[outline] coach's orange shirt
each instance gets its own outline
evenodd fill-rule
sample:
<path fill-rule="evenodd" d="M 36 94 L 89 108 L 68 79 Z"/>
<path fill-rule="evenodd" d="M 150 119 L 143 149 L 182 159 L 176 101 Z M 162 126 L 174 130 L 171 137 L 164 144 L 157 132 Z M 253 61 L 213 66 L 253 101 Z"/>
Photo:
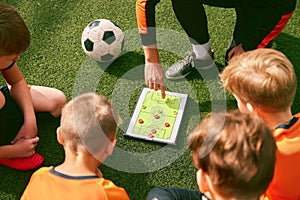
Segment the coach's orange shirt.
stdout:
<path fill-rule="evenodd" d="M 278 127 L 274 130 L 273 134 L 276 140 L 277 147 L 276 160 L 275 170 L 273 179 L 268 188 L 266 192 L 261 199 L 268 200 L 300 200 L 300 117 L 300 113 L 298 113 L 288 124 L 282 125 Z"/>
<path fill-rule="evenodd" d="M 35 172 L 32 176 L 20 200 L 85 200 L 130 200 L 125 190 L 115 185 L 112 181 L 97 177 L 98 176 L 71 176 L 65 175 L 55 171 L 53 167 L 43 167 Z"/>

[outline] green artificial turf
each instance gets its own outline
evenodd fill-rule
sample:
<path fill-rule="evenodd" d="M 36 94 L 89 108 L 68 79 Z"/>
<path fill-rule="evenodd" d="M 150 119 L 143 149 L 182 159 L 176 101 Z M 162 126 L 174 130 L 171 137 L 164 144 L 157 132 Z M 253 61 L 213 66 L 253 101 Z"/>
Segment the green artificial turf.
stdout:
<path fill-rule="evenodd" d="M 171 146 L 124 137 L 127 126 L 141 90 L 144 86 L 143 68 L 144 58 L 137 30 L 134 0 L 113 1 L 107 0 L 96 1 L 70 0 L 66 1 L 50 0 L 9 0 L 4 2 L 16 7 L 26 22 L 31 32 L 32 40 L 30 48 L 21 55 L 21 59 L 18 63 L 20 68 L 29 84 L 46 86 L 58 88 L 64 92 L 69 100 L 82 92 L 95 91 L 109 98 L 121 114 L 123 121 L 117 136 L 118 141 L 116 150 L 106 163 L 100 167 L 105 177 L 111 180 L 116 184 L 126 189 L 131 199 L 138 200 L 144 199 L 151 188 L 158 186 L 181 187 L 192 189 L 197 189 L 195 177 L 195 169 L 191 160 L 191 154 L 187 147 L 186 139 L 188 134 L 205 114 L 212 110 L 222 108 L 228 109 L 237 108 L 233 97 L 222 90 L 215 80 L 209 80 L 198 75 L 188 76 L 187 80 L 173 82 L 166 80 L 166 86 L 169 91 L 188 93 L 190 97 L 185 112 L 177 142 L 177 146 Z M 85 26 L 92 21 L 101 18 L 110 19 L 120 26 L 125 34 L 125 48 L 127 52 L 107 68 L 103 69 L 85 55 L 81 46 L 81 34 Z M 157 7 L 158 44 L 160 48 L 161 62 L 165 70 L 173 63 L 184 56 L 185 51 L 190 48 L 188 41 L 172 10 L 171 1 L 162 1 Z M 235 15 L 234 10 L 210 7 L 206 7 L 212 46 L 215 52 L 215 61 L 220 71 L 223 67 L 225 51 L 233 30 Z M 299 29 L 300 19 L 298 2 L 296 12 L 284 30 L 276 39 L 273 47 L 285 53 L 294 65 L 297 76 L 300 77 L 300 33 Z M 39 127 L 39 133 L 40 140 L 37 151 L 45 157 L 45 166 L 57 165 L 63 161 L 64 157 L 63 149 L 56 141 L 56 129 L 59 124 L 59 119 L 43 120 Z M 0 165 L 0 199 L 19 199 L 33 171 L 20 172 Z M 298 87 L 295 102 L 292 108 L 293 112 L 300 112 L 300 87 Z M 0 83 L 4 84 L 2 77 Z"/>

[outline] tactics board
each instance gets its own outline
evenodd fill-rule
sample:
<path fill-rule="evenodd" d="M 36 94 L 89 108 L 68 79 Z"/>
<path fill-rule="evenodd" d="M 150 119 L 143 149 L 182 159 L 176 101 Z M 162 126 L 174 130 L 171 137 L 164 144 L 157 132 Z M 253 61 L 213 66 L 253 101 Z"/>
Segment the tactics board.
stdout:
<path fill-rule="evenodd" d="M 182 118 L 187 100 L 188 95 L 186 94 L 172 92 L 166 91 L 166 96 L 163 100 L 161 96 L 161 91 L 155 91 L 148 88 L 143 88 L 138 101 L 135 108 L 134 112 L 125 135 L 137 138 L 142 139 L 159 142 L 170 144 L 176 144 L 176 139 Z"/>

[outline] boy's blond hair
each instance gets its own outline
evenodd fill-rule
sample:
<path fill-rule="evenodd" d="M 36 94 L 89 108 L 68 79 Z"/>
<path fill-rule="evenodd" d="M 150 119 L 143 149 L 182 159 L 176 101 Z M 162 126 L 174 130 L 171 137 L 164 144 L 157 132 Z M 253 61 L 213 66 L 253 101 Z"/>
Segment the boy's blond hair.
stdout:
<path fill-rule="evenodd" d="M 264 110 L 273 112 L 284 111 L 291 107 L 296 93 L 297 81 L 293 66 L 287 57 L 282 53 L 274 49 L 262 48 L 246 52 L 233 58 L 225 68 L 220 76 L 225 89 L 238 97 L 244 103 L 250 102 Z"/>
<path fill-rule="evenodd" d="M 3 4 L 5 3 L 0 3 L 0 56 L 16 54 L 22 53 L 23 52 L 29 47 L 30 43 L 30 33 L 24 21 L 20 15 L 16 10 L 16 9 L 9 5 Z"/>
<path fill-rule="evenodd" d="M 77 96 L 65 105 L 62 111 L 60 128 L 62 133 L 62 137 L 64 144 L 70 149 L 75 152 L 86 150 L 93 154 L 97 154 L 108 142 L 112 142 L 115 138 L 116 131 L 120 122 L 120 118 L 118 114 L 112 106 L 111 102 L 104 97 L 98 94 L 92 92 Z"/>
<path fill-rule="evenodd" d="M 275 141 L 270 130 L 261 119 L 253 114 L 240 113 L 239 109 L 225 113 L 209 113 L 202 122 L 194 129 L 189 137 L 189 145 L 194 154 L 193 159 L 196 168 L 200 169 L 208 175 L 214 186 L 214 189 L 225 198 L 233 197 L 237 199 L 258 198 L 267 188 L 273 177 L 275 161 L 275 154 L 276 148 Z M 202 153 L 209 151 L 207 155 Z M 211 143 L 215 146 L 210 147 Z"/>

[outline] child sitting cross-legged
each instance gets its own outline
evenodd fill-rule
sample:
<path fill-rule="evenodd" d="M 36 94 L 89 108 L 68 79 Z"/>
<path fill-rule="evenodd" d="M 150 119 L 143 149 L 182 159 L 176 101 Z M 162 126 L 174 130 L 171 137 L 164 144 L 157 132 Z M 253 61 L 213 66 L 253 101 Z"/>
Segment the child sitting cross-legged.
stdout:
<path fill-rule="evenodd" d="M 36 169 L 42 165 L 44 160 L 43 156 L 36 152 L 35 149 L 39 141 L 38 132 L 38 121 L 44 121 L 39 116 L 59 117 L 61 113 L 62 108 L 66 102 L 66 98 L 63 92 L 55 88 L 35 85 L 28 85 L 19 67 L 18 62 L 21 58 L 21 54 L 27 50 L 30 45 L 31 38 L 29 30 L 22 17 L 15 8 L 0 1 L 0 74 L 1 72 L 0 81 L 4 80 L 6 84 L 0 85 L 0 164 L 14 169 L 24 171 Z M 43 115 L 35 115 L 39 113 Z"/>

